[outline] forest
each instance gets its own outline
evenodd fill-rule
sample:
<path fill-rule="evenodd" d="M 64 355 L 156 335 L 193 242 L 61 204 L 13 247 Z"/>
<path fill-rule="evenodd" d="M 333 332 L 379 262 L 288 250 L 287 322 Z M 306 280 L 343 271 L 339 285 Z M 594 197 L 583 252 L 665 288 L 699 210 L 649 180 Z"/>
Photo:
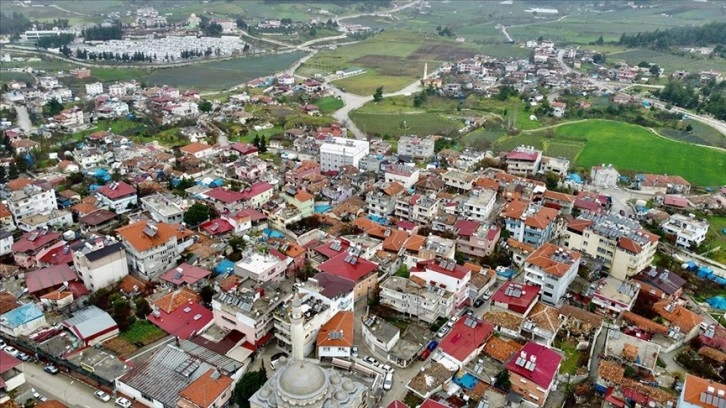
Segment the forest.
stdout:
<path fill-rule="evenodd" d="M 629 34 L 623 33 L 617 44 L 633 48 L 637 47 L 658 49 L 663 50 L 676 46 L 705 46 L 716 45 L 715 52 L 723 57 L 726 52 L 726 48 L 723 44 L 726 37 L 726 22 L 713 22 L 702 26 L 682 27 L 676 27 L 664 30 L 657 30 L 650 32 L 640 32 L 636 34 Z"/>

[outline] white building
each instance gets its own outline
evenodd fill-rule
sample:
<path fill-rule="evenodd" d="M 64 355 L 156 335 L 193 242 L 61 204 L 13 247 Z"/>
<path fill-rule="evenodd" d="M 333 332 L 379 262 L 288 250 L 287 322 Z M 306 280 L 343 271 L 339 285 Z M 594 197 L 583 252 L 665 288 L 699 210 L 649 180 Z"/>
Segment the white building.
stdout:
<path fill-rule="evenodd" d="M 409 279 L 398 276 L 391 276 L 380 285 L 379 299 L 381 304 L 399 312 L 418 319 L 427 323 L 433 323 L 439 318 L 447 318 L 452 315 L 454 308 L 454 294 L 450 291 L 419 279 Z"/>
<path fill-rule="evenodd" d="M 525 274 L 524 279 L 526 283 L 541 287 L 541 300 L 547 303 L 553 304 L 557 304 L 567 291 L 568 287 L 576 277 L 581 261 L 581 253 L 574 251 L 565 249 L 549 243 L 545 243 L 525 260 L 524 268 Z"/>
<path fill-rule="evenodd" d="M 324 142 L 320 147 L 320 163 L 322 172 L 333 170 L 337 171 L 347 164 L 357 168 L 361 159 L 369 154 L 369 142 L 362 140 L 348 139 L 340 137 L 331 137 Z"/>
<path fill-rule="evenodd" d="M 420 138 L 416 136 L 404 136 L 399 139 L 397 147 L 399 155 L 405 155 L 410 156 L 413 158 L 428 158 L 434 156 L 435 146 L 435 140 L 431 137 Z"/>
<path fill-rule="evenodd" d="M 495 191 L 487 189 L 473 191 L 471 196 L 462 204 L 460 212 L 461 217 L 471 220 L 486 222 L 489 218 L 495 205 L 497 192 Z"/>
<path fill-rule="evenodd" d="M 284 278 L 284 273 L 293 259 L 287 257 L 281 259 L 270 254 L 250 251 L 244 254 L 241 260 L 235 264 L 235 274 L 244 278 L 248 278 L 258 282 L 266 282 L 279 281 Z"/>
<path fill-rule="evenodd" d="M 404 186 L 404 188 L 408 189 L 412 188 L 415 183 L 418 182 L 419 176 L 419 170 L 417 167 L 398 164 L 391 164 L 386 167 L 385 174 L 385 181 L 389 183 L 395 181 Z"/>
<path fill-rule="evenodd" d="M 183 222 L 184 211 L 178 202 L 174 198 L 173 196 L 168 197 L 160 193 L 154 194 L 141 198 L 141 205 L 143 210 L 148 211 L 153 219 L 158 222 L 174 224 Z"/>
<path fill-rule="evenodd" d="M 3 229 L 0 233 L 0 257 L 12 253 L 12 246 L 14 242 L 14 238 L 12 233 Z"/>
<path fill-rule="evenodd" d="M 163 223 L 153 223 L 146 221 L 137 221 L 116 230 L 126 250 L 128 263 L 132 270 L 136 271 L 146 279 L 151 279 L 177 265 L 181 253 L 195 242 L 194 234 L 183 226 Z"/>
<path fill-rule="evenodd" d="M 54 228 L 59 229 L 67 227 L 73 224 L 72 212 L 65 210 L 58 210 L 54 209 L 45 214 L 37 214 L 24 217 L 17 220 L 17 225 L 18 229 L 28 232 L 39 229 L 46 228 Z"/>
<path fill-rule="evenodd" d="M 85 241 L 83 246 L 73 251 L 73 262 L 75 269 L 89 291 L 94 292 L 100 289 L 116 283 L 128 274 L 128 265 L 126 251 L 121 243 L 114 240 L 99 238 L 92 239 Z"/>
<path fill-rule="evenodd" d="M 103 84 L 100 82 L 96 82 L 94 83 L 86 84 L 85 87 L 86 92 L 87 96 L 94 96 L 99 95 L 103 93 Z"/>
<path fill-rule="evenodd" d="M 661 226 L 665 232 L 676 236 L 676 245 L 688 248 L 695 244 L 697 246 L 701 244 L 705 239 L 710 225 L 708 221 L 695 219 L 695 216 L 687 216 L 680 214 L 673 214 L 670 219 Z"/>
<path fill-rule="evenodd" d="M 121 180 L 120 182 L 112 182 L 109 184 L 99 188 L 96 195 L 99 200 L 100 205 L 105 206 L 119 214 L 130 211 L 130 207 L 137 205 L 137 198 L 136 189 Z"/>
<path fill-rule="evenodd" d="M 54 189 L 45 189 L 36 185 L 27 185 L 23 189 L 12 192 L 8 200 L 7 205 L 16 222 L 22 218 L 34 215 L 43 214 L 48 214 L 52 211 L 57 208 L 57 203 Z"/>
<path fill-rule="evenodd" d="M 419 261 L 410 271 L 410 276 L 428 283 L 428 285 L 438 287 L 453 293 L 453 301 L 455 307 L 460 305 L 468 299 L 468 287 L 472 274 L 471 270 L 463 266 L 459 265 L 452 259 L 431 259 L 424 261 Z"/>
<path fill-rule="evenodd" d="M 540 166 L 542 159 L 542 152 L 531 147 L 527 146 L 521 146 L 508 153 L 506 156 L 507 173 L 514 175 L 525 176 L 525 177 L 535 175 L 540 170 Z"/>
<path fill-rule="evenodd" d="M 602 166 L 596 166 L 591 168 L 590 177 L 592 185 L 599 187 L 611 188 L 616 186 L 620 177 L 620 175 L 616 169 L 611 164 L 607 165 L 603 164 Z"/>
<path fill-rule="evenodd" d="M 612 317 L 617 317 L 624 311 L 630 311 L 636 299 L 640 289 L 640 284 L 622 281 L 612 277 L 607 277 L 601 279 L 595 283 L 594 293 L 592 295 L 592 303 L 596 305 L 598 313 Z"/>

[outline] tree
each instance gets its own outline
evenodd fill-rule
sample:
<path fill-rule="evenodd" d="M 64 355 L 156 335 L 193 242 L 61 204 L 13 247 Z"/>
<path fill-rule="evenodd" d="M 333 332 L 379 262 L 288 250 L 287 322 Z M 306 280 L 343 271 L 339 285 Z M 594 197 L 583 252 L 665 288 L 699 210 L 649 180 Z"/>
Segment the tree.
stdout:
<path fill-rule="evenodd" d="M 45 114 L 49 116 L 54 116 L 60 113 L 64 108 L 63 104 L 60 102 L 54 97 L 55 98 L 51 98 L 51 100 L 47 102 L 43 109 Z"/>
<path fill-rule="evenodd" d="M 14 163 L 9 164 L 7 179 L 9 180 L 13 180 L 18 178 L 20 173 L 18 168 L 16 164 Z"/>
<path fill-rule="evenodd" d="M 382 101 L 383 97 L 383 88 L 382 86 L 377 88 L 376 89 L 373 95 L 373 99 L 375 102 L 379 102 Z"/>
<path fill-rule="evenodd" d="M 145 319 L 153 311 L 149 303 L 146 299 L 142 297 L 136 301 L 135 305 L 136 309 L 136 314 L 137 318 L 141 319 Z"/>
<path fill-rule="evenodd" d="M 215 293 L 215 292 L 214 288 L 210 285 L 206 285 L 200 289 L 200 295 L 204 303 L 207 304 L 211 303 L 213 297 Z"/>
<path fill-rule="evenodd" d="M 263 368 L 257 371 L 249 372 L 245 373 L 236 385 L 234 389 L 234 399 L 240 408 L 250 408 L 249 398 L 263 386 L 267 379 L 263 363 Z"/>
<path fill-rule="evenodd" d="M 211 102 L 207 100 L 203 100 L 198 106 L 198 109 L 203 112 L 209 112 L 211 111 L 213 106 Z"/>
<path fill-rule="evenodd" d="M 402 264 L 398 269 L 395 274 L 395 276 L 397 276 L 405 278 L 409 278 L 410 274 L 408 267 L 404 264 Z"/>
<path fill-rule="evenodd" d="M 595 42 L 596 45 L 602 45 L 604 44 L 604 40 L 602 34 Z"/>
<path fill-rule="evenodd" d="M 260 143 L 260 138 L 259 134 L 255 134 L 255 135 L 252 141 L 252 143 L 259 151 Z"/>
<path fill-rule="evenodd" d="M 117 295 L 112 303 L 112 308 L 111 315 L 113 319 L 117 324 L 119 328 L 119 330 L 123 331 L 127 329 L 135 320 L 131 313 L 132 309 L 129 301 L 122 297 Z"/>
<path fill-rule="evenodd" d="M 190 226 L 195 226 L 207 220 L 211 217 L 211 208 L 204 204 L 198 203 L 194 203 L 184 214 L 183 219 L 186 224 Z"/>
<path fill-rule="evenodd" d="M 650 66 L 649 71 L 656 79 L 658 79 L 660 75 L 660 71 L 661 69 L 659 65 L 655 64 Z"/>
<path fill-rule="evenodd" d="M 0 183 L 3 183 L 7 181 L 7 173 L 5 167 L 6 166 L 0 166 Z"/>
<path fill-rule="evenodd" d="M 260 153 L 264 153 L 267 152 L 267 140 L 265 136 L 261 136 L 258 148 Z"/>
<path fill-rule="evenodd" d="M 203 28 L 203 31 L 206 36 L 213 37 L 217 37 L 221 35 L 223 30 L 221 25 L 216 23 L 212 23 L 207 26 Z"/>
<path fill-rule="evenodd" d="M 503 369 L 496 375 L 495 380 L 495 386 L 496 386 L 501 389 L 505 390 L 509 390 L 511 386 L 510 376 L 509 372 L 505 369 Z"/>

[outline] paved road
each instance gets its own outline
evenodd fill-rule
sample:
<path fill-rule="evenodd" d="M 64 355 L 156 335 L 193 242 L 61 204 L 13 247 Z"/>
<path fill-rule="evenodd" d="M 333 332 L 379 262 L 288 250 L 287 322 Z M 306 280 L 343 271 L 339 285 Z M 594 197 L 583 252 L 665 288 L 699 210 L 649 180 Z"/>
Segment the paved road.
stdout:
<path fill-rule="evenodd" d="M 24 363 L 24 370 L 27 384 L 43 396 L 65 402 L 73 408 L 90 408 L 100 406 L 100 401 L 93 397 L 94 389 L 82 382 L 71 378 L 63 374 L 51 375 L 43 371 L 41 365 L 37 363 Z M 17 401 L 23 403 L 26 401 Z"/>

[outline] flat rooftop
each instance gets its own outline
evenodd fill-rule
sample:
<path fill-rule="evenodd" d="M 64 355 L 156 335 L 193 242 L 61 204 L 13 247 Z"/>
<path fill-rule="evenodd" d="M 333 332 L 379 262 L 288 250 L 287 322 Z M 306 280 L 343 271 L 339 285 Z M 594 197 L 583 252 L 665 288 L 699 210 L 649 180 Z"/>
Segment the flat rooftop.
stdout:
<path fill-rule="evenodd" d="M 66 359 L 74 364 L 86 368 L 90 368 L 93 373 L 111 382 L 127 373 L 131 368 L 128 366 L 116 356 L 106 351 L 99 349 L 89 347 L 70 356 Z"/>

